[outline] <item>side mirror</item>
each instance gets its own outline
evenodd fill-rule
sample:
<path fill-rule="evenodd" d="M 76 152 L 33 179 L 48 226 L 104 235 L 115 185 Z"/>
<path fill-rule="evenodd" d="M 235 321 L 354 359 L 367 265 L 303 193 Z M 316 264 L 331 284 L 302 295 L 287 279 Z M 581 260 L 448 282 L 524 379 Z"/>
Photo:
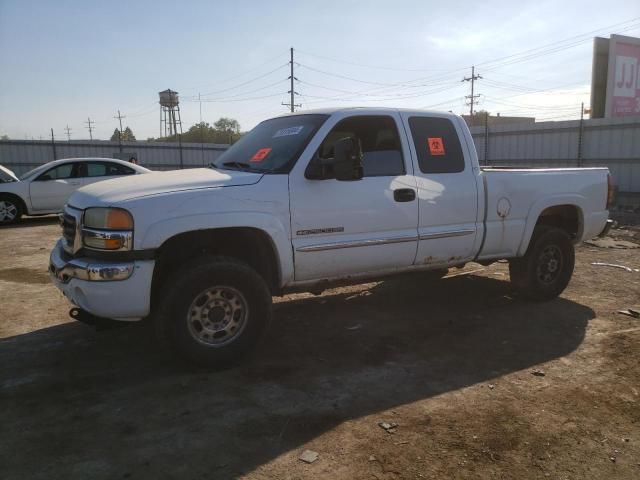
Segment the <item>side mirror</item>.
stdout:
<path fill-rule="evenodd" d="M 363 178 L 362 153 L 360 143 L 356 138 L 348 137 L 335 141 L 334 148 L 333 169 L 336 180 L 345 181 L 359 180 Z"/>
<path fill-rule="evenodd" d="M 305 178 L 312 180 L 318 180 L 335 179 L 341 181 L 346 181 L 359 180 L 363 177 L 362 154 L 359 141 L 353 138 L 344 138 L 336 141 L 331 147 L 333 157 L 329 158 L 321 158 L 317 152 L 314 157 L 305 170 Z"/>

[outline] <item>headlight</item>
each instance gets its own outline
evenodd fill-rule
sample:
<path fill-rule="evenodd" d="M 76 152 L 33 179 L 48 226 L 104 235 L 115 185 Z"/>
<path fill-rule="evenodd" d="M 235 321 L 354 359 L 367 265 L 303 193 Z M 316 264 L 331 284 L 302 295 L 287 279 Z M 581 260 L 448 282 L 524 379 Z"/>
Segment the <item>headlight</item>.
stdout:
<path fill-rule="evenodd" d="M 82 233 L 83 245 L 89 248 L 103 250 L 131 250 L 133 245 L 133 219 L 130 213 L 124 209 L 114 208 L 89 208 L 84 213 Z"/>

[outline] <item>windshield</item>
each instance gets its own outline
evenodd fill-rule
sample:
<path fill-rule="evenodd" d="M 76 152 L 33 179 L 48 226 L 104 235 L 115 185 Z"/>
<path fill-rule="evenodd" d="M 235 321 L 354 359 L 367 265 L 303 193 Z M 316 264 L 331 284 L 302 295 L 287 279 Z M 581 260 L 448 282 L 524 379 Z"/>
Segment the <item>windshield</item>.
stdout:
<path fill-rule="evenodd" d="M 325 115 L 312 114 L 281 117 L 267 120 L 259 124 L 232 146 L 211 165 L 216 168 L 280 173 L 288 171 L 302 152 L 313 135 L 329 116 Z"/>
<path fill-rule="evenodd" d="M 19 179 L 21 180 L 25 180 L 36 172 L 40 170 L 43 170 L 43 168 L 46 164 L 45 165 L 41 165 L 37 167 L 32 169 L 21 175 L 20 175 Z"/>
<path fill-rule="evenodd" d="M 0 183 L 7 182 L 5 183 L 17 181 L 15 175 L 12 171 L 7 168 L 0 165 Z"/>

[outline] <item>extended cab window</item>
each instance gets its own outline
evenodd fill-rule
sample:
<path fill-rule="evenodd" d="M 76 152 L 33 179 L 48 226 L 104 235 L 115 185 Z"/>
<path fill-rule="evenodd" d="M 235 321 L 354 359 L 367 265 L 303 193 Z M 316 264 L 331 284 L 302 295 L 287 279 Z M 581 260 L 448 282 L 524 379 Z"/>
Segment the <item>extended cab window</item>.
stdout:
<path fill-rule="evenodd" d="M 363 154 L 363 169 L 364 177 L 381 176 L 396 176 L 405 174 L 404 162 L 401 149 L 401 145 L 396 123 L 392 117 L 386 116 L 356 116 L 340 121 L 327 136 L 321 145 L 318 154 L 319 158 L 333 158 L 333 147 L 336 141 L 345 138 L 353 138 L 360 142 Z"/>
<path fill-rule="evenodd" d="M 417 154 L 420 172 L 430 174 L 463 172 L 465 165 L 463 153 L 457 133 L 452 122 L 448 118 L 425 117 L 410 117 L 409 123 L 412 136 Z"/>
<path fill-rule="evenodd" d="M 225 169 L 242 170 L 269 173 L 284 173 L 288 172 L 315 133 L 328 117 L 327 115 L 313 114 L 280 117 L 268 120 L 259 124 L 232 146 L 214 162 L 212 166 L 219 169 Z"/>

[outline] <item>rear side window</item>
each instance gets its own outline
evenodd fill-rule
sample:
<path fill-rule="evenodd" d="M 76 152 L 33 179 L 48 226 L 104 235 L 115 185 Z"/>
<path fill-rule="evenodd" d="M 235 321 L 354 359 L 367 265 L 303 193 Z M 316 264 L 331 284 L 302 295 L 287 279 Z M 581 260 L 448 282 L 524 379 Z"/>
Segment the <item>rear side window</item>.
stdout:
<path fill-rule="evenodd" d="M 128 167 L 113 163 L 105 162 L 91 162 L 86 165 L 86 176 L 90 177 L 109 176 L 115 176 L 135 174 L 134 170 Z"/>
<path fill-rule="evenodd" d="M 446 173 L 454 173 L 463 172 L 465 165 L 464 158 L 458 135 L 452 122 L 446 118 L 424 117 L 410 117 L 409 123 L 412 136 L 417 154 L 420 171 L 427 174 Z"/>

